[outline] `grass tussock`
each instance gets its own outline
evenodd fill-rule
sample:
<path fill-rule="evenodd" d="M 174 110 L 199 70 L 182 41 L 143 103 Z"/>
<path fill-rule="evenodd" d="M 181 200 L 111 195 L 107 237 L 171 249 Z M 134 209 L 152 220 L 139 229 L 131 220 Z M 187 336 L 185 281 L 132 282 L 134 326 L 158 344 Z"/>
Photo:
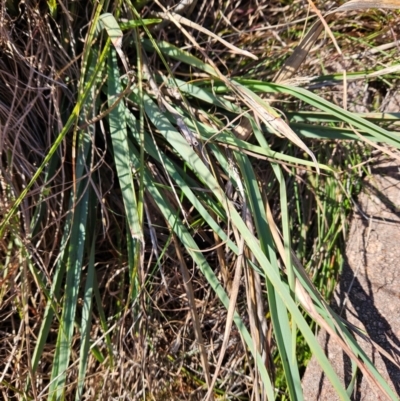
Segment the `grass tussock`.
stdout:
<path fill-rule="evenodd" d="M 390 85 L 395 47 L 383 48 L 383 44 L 395 39 L 398 16 L 394 11 L 352 11 L 338 20 L 333 38 L 318 36 L 306 62 L 297 68 L 297 76 L 273 81 L 285 62 L 315 17 L 302 2 L 180 2 L 127 2 L 3 3 L 0 28 L 0 131 L 1 236 L 0 305 L 0 389 L 3 399 L 55 400 L 274 399 L 302 400 L 300 380 L 309 356 L 314 354 L 342 399 L 350 399 L 314 337 L 315 326 L 336 327 L 336 339 L 348 341 L 345 350 L 380 391 L 395 400 L 394 394 L 359 348 L 348 328 L 327 305 L 343 262 L 343 248 L 354 197 L 359 192 L 364 163 L 377 155 L 370 150 L 376 141 L 397 148 L 400 142 L 393 130 L 396 120 L 360 115 L 346 105 L 356 102 L 356 95 L 331 96 L 343 75 L 332 74 L 338 62 L 348 72 L 344 79 L 357 80 L 368 74 L 381 85 Z M 371 61 L 360 71 L 354 51 Z M 334 52 L 335 40 L 344 54 L 339 57 Z M 316 4 L 325 12 L 331 4 Z M 360 140 L 358 133 L 367 138 L 368 146 Z"/>

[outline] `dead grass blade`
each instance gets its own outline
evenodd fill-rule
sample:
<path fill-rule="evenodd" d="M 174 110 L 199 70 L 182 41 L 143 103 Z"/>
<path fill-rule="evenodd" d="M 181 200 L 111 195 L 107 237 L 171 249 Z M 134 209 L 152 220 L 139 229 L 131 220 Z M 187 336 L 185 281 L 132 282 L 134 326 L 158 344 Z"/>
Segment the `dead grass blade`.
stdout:
<path fill-rule="evenodd" d="M 229 86 L 254 113 L 256 117 L 262 121 L 268 126 L 272 128 L 278 135 L 280 134 L 288 139 L 297 146 L 305 151 L 310 156 L 314 163 L 318 173 L 320 173 L 319 165 L 315 156 L 312 152 L 299 137 L 281 117 L 277 112 L 258 96 L 243 86 L 233 81 L 225 80 Z"/>
<path fill-rule="evenodd" d="M 295 293 L 297 298 L 303 307 L 319 326 L 325 330 L 340 346 L 346 353 L 357 365 L 360 370 L 370 383 L 372 388 L 379 400 L 380 398 L 379 393 L 374 389 L 378 388 L 388 399 L 392 399 L 379 382 L 365 365 L 361 359 L 357 356 L 335 330 L 333 330 L 323 317 L 318 313 L 310 296 L 304 287 L 300 283 L 298 279 L 296 279 Z"/>
<path fill-rule="evenodd" d="M 392 157 L 399 162 L 400 162 L 400 156 L 399 152 L 395 150 L 391 151 L 388 147 L 389 146 L 382 146 L 372 141 L 362 134 L 352 126 L 349 127 L 353 130 L 353 131 L 360 139 L 364 141 L 369 145 L 374 148 L 381 151 L 386 154 Z"/>
<path fill-rule="evenodd" d="M 210 397 L 209 399 L 213 401 L 214 399 L 212 392 L 214 380 L 212 383 L 211 381 L 208 360 L 207 355 L 204 344 L 199 317 L 197 311 L 193 289 L 191 282 L 191 277 L 187 268 L 186 263 L 184 257 L 180 248 L 179 242 L 174 233 L 172 235 L 175 245 L 175 249 L 177 254 L 181 269 L 182 274 L 183 282 L 188 299 L 189 306 L 193 321 L 193 325 L 196 338 L 199 347 L 200 353 L 200 357 L 203 367 L 207 385 L 208 385 Z"/>
<path fill-rule="evenodd" d="M 351 0 L 341 6 L 337 9 L 330 12 L 328 14 L 337 12 L 357 10 L 372 8 L 391 9 L 400 9 L 400 0 Z"/>
<path fill-rule="evenodd" d="M 320 21 L 323 25 L 325 28 L 335 47 L 339 54 L 342 55 L 342 53 L 332 32 L 328 24 L 325 19 L 322 15 L 318 8 L 317 8 L 312 0 L 308 0 L 309 3 L 314 12 L 316 13 Z"/>
<path fill-rule="evenodd" d="M 342 338 L 326 321 L 318 312 L 308 292 L 299 281 L 296 277 L 295 293 L 298 300 L 304 309 L 320 327 L 324 329 L 340 346 L 346 353 L 357 365 L 360 370 L 370 382 L 373 389 L 377 388 L 391 400 L 390 396 L 366 366 L 362 360 L 355 354 L 349 346 Z M 276 245 L 282 259 L 285 261 L 286 256 L 279 231 L 273 219 L 271 211 L 267 203 L 267 217 Z M 314 288 L 304 268 L 301 263 L 297 258 L 294 252 L 291 252 L 291 255 L 298 272 L 311 288 Z M 321 303 L 325 305 L 325 302 L 317 290 L 314 290 L 314 294 L 318 297 Z M 378 400 L 380 395 L 376 394 Z"/>
<path fill-rule="evenodd" d="M 228 347 L 229 339 L 232 327 L 233 319 L 235 311 L 237 298 L 239 291 L 241 275 L 242 275 L 242 267 L 244 260 L 244 238 L 242 237 L 239 244 L 239 254 L 236 263 L 235 273 L 230 296 L 230 300 L 224 334 L 223 341 L 217 364 L 210 387 L 206 396 L 205 401 L 212 400 L 212 391 L 218 377 L 219 372 L 221 368 L 226 351 Z"/>
<path fill-rule="evenodd" d="M 219 42 L 228 48 L 233 51 L 233 53 L 242 55 L 253 59 L 258 61 L 258 57 L 251 53 L 245 50 L 243 50 L 233 45 L 217 35 L 207 29 L 196 23 L 176 13 L 165 11 L 165 12 L 156 14 L 160 17 L 169 20 L 173 22 L 176 21 L 184 25 L 197 30 L 205 34 Z"/>
<path fill-rule="evenodd" d="M 305 37 L 297 47 L 274 78 L 274 82 L 278 83 L 289 79 L 298 69 L 307 56 L 311 48 L 312 47 L 322 31 L 324 26 L 323 20 L 318 20 L 312 27 Z M 400 9 L 400 0 L 351 0 L 336 9 L 327 13 L 324 18 L 326 23 L 330 21 L 336 13 L 342 12 L 363 10 L 371 8 L 394 9 Z"/>

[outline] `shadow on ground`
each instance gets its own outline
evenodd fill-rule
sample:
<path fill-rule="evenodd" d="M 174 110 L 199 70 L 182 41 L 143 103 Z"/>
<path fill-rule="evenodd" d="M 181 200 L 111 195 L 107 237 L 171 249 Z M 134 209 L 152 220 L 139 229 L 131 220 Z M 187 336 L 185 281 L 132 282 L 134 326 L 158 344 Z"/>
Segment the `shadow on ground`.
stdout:
<path fill-rule="evenodd" d="M 400 253 L 400 182 L 399 163 L 382 158 L 373 170 L 373 175 L 365 183 L 364 190 L 358 201 L 347 244 L 346 254 L 347 262 L 336 290 L 332 306 L 335 311 L 352 324 L 363 330 L 366 336 L 381 347 L 392 356 L 394 360 L 400 361 L 400 271 L 399 267 Z M 322 372 L 316 360 L 312 358 L 303 379 L 303 386 L 306 400 L 334 401 L 339 399 L 329 382 Z M 336 343 L 329 338 L 325 332 L 320 332 L 318 337 L 336 372 L 346 388 L 352 383 L 352 362 Z M 357 340 L 378 370 L 400 399 L 400 368 L 383 356 L 367 341 L 357 336 Z M 377 392 L 376 386 L 371 386 L 367 379 L 358 373 L 355 381 L 351 399 L 355 401 L 374 401 L 387 399 Z"/>

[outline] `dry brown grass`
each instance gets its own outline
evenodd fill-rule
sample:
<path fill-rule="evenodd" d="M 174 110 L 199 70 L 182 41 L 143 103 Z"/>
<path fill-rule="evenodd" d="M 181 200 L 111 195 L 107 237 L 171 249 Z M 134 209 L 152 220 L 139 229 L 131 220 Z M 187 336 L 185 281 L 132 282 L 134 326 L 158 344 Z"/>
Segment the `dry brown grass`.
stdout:
<path fill-rule="evenodd" d="M 193 326 L 183 279 L 175 247 L 168 245 L 169 231 L 160 217 L 154 213 L 152 224 L 157 226 L 157 239 L 161 250 L 167 248 L 162 260 L 164 279 L 151 271 L 156 267 L 150 245 L 145 253 L 145 262 L 140 276 L 145 289 L 132 310 L 123 310 L 129 291 L 127 257 L 120 252 L 124 229 L 117 212 L 124 210 L 117 193 L 113 194 L 114 184 L 107 162 L 97 155 L 102 162 L 98 169 L 104 176 L 100 190 L 110 212 L 106 233 L 98 243 L 96 259 L 100 294 L 106 316 L 118 316 L 112 325 L 114 365 L 106 370 L 91 354 L 89 360 L 85 399 L 125 400 L 201 400 L 205 394 L 201 361 L 195 342 Z M 52 20 L 44 4 L 23 3 L 12 12 L 2 1 L 0 28 L 0 152 L 1 215 L 6 212 L 41 162 L 75 101 L 80 68 L 80 28 L 85 29 L 84 18 L 91 13 L 77 4 L 76 15 L 65 14 L 60 10 L 57 20 Z M 39 180 L 22 205 L 1 245 L 2 265 L 0 273 L 0 392 L 4 400 L 23 399 L 24 386 L 31 375 L 30 361 L 45 307 L 45 297 L 25 261 L 28 257 L 45 278 L 52 276 L 60 248 L 61 230 L 68 207 L 65 195 L 72 185 L 71 156 L 71 138 L 67 137 L 58 151 L 58 159 L 43 202 L 47 210 L 47 220 L 32 231 L 33 207 L 39 200 L 43 181 Z M 212 0 L 198 2 L 189 19 L 226 38 L 235 46 L 248 50 L 260 58 L 254 62 L 232 54 L 222 45 L 194 30 L 193 36 L 207 51 L 219 68 L 228 75 L 270 80 L 284 60 L 298 42 L 308 14 L 308 8 L 304 1 L 276 1 L 244 0 L 222 2 Z M 356 60 L 375 68 L 376 58 L 364 52 L 367 47 L 360 41 L 356 43 L 348 38 L 363 38 L 378 30 L 376 44 L 397 40 L 398 16 L 392 12 L 384 20 L 379 12 L 374 11 L 358 16 L 346 16 L 335 29 L 343 34 L 337 40 L 344 54 L 353 53 L 364 54 L 360 59 L 343 61 L 322 37 L 298 75 L 309 76 L 351 67 Z M 219 356 L 226 319 L 226 310 L 215 297 L 205 279 L 195 267 L 188 264 L 204 341 L 212 374 Z M 218 384 L 229 399 L 250 399 L 256 378 L 252 368 L 253 362 L 234 327 Z M 51 369 L 58 324 L 56 318 L 29 398 L 44 399 Z M 171 23 L 159 30 L 156 37 L 195 51 Z M 216 245 L 211 233 L 199 227 L 196 239 L 204 250 Z M 73 399 L 77 376 L 76 363 L 69 373 L 65 400 Z M 99 349 L 106 348 L 98 317 L 93 323 L 92 338 L 97 340 Z M 274 346 L 270 330 L 266 347 L 271 353 L 267 357 L 271 374 L 275 373 L 272 365 Z M 247 325 L 245 295 L 240 293 L 238 309 Z M 143 18 L 160 9 L 154 2 L 142 9 Z M 209 261 L 223 276 L 217 256 L 210 252 Z M 188 73 L 177 64 L 169 66 L 178 75 Z M 227 281 L 232 279 L 234 260 L 227 267 Z M 317 2 L 323 11 L 333 4 L 324 2 Z M 72 344 L 76 353 L 79 349 L 79 340 Z M 174 1 L 163 1 L 164 6 L 173 5 Z M 384 57 L 378 63 L 392 62 Z M 189 222 L 197 218 L 189 214 Z"/>

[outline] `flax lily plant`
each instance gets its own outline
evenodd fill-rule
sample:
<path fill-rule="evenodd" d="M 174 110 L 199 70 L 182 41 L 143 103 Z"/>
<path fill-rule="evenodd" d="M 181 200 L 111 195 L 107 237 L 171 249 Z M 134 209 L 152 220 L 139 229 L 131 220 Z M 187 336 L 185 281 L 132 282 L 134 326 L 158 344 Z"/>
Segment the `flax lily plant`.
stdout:
<path fill-rule="evenodd" d="M 20 335 L 26 339 L 8 352 L 1 366 L 1 388 L 6 398 L 18 395 L 22 399 L 175 399 L 176 382 L 155 370 L 154 360 L 166 367 L 180 365 L 181 385 L 196 387 L 203 399 L 304 399 L 301 385 L 299 335 L 318 361 L 341 399 L 350 400 L 349 391 L 344 388 L 314 334 L 315 323 L 326 330 L 378 392 L 395 401 L 397 397 L 356 342 L 350 328 L 330 307 L 311 278 L 312 263 L 307 258 L 307 225 L 299 183 L 306 182 L 309 193 L 316 195 L 316 213 L 331 223 L 321 224 L 319 240 L 340 237 L 347 217 L 342 205 L 330 216 L 330 202 L 338 198 L 328 189 L 338 180 L 352 182 L 350 172 L 330 163 L 317 144 L 327 140 L 360 140 L 360 136 L 398 149 L 400 137 L 363 116 L 349 112 L 306 89 L 291 85 L 289 79 L 296 71 L 324 26 L 319 20 L 272 82 L 240 77 L 230 77 L 196 39 L 197 32 L 219 42 L 233 58 L 258 59 L 254 54 L 224 41 L 204 27 L 156 2 L 159 11 L 143 16 L 147 5 L 128 0 L 111 4 L 102 0 L 87 7 L 91 14 L 88 25 L 81 21 L 76 3 L 68 11 L 62 3 L 48 2 L 47 17 L 35 27 L 49 35 L 50 42 L 61 50 L 55 61 L 51 80 L 42 77 L 36 66 L 23 59 L 10 36 L 8 54 L 19 60 L 48 91 L 52 110 L 50 141 L 37 156 L 24 173 L 16 145 L 4 141 L 1 178 L 3 198 L 0 231 L 4 245 L 1 300 L 6 305 L 14 278 L 20 284 L 21 296 L 16 297 Z M 298 100 L 310 108 L 290 114 L 290 121 L 267 101 L 284 97 Z M 158 37 L 165 21 L 189 42 L 193 52 Z M 167 298 L 172 305 L 180 299 L 186 310 L 180 330 L 175 330 L 168 308 L 158 306 Z M 214 356 L 209 305 L 226 312 L 218 325 L 221 345 Z M 398 8 L 398 2 L 363 1 L 346 2 L 337 12 L 375 7 Z M 27 368 L 18 378 L 9 370 L 21 349 Z M 243 353 L 232 362 L 231 334 L 235 332 L 240 340 L 235 346 Z M 1 127 L 17 126 L 10 117 L 0 115 Z M 153 321 L 159 319 L 164 325 L 158 338 Z M 351 205 L 349 185 L 340 195 Z M 239 376 L 243 385 L 236 395 L 234 382 Z M 16 141 L 29 135 L 24 124 Z M 76 66 L 69 78 L 62 74 L 71 66 Z M 323 198 L 317 194 L 322 184 L 327 187 Z M 75 30 L 75 16 L 82 24 Z M 166 334 L 170 326 L 173 340 Z M 10 15 L 18 11 L 7 7 Z M 20 152 L 28 150 L 25 142 Z"/>

